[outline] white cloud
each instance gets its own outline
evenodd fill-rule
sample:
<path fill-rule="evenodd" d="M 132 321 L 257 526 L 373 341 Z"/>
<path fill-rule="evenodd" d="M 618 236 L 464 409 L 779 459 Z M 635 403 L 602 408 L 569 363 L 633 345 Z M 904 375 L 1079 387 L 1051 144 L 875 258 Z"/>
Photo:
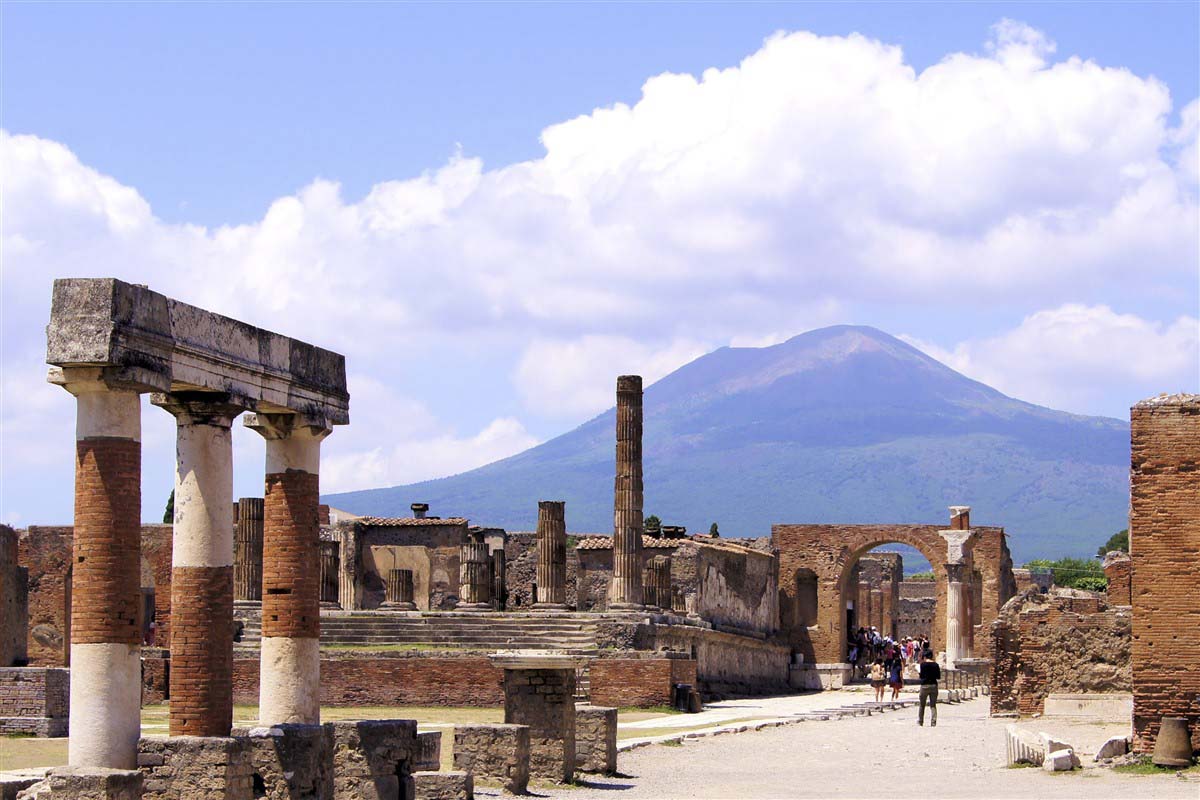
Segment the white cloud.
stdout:
<path fill-rule="evenodd" d="M 524 396 L 531 410 L 558 418 L 605 407 L 613 375 L 640 359 L 647 377 L 667 371 L 702 345 L 789 335 L 830 308 L 857 309 L 885 305 L 925 315 L 956 291 L 1027 309 L 1079 302 L 1136 296 L 1164 303 L 1164 317 L 1194 313 L 1197 258 L 1197 104 L 1187 105 L 1175 125 L 1169 91 L 1156 80 L 1076 58 L 1053 61 L 1054 47 L 1045 34 L 1006 20 L 995 28 L 985 55 L 955 53 L 917 74 L 898 48 L 859 36 L 775 35 L 736 66 L 691 75 L 665 74 L 649 78 L 636 105 L 617 104 L 546 128 L 544 158 L 490 170 L 468 153 L 410 180 L 380 182 L 362 199 L 346 199 L 337 184 L 321 180 L 274 202 L 260 221 L 214 229 L 163 223 L 137 191 L 82 163 L 65 145 L 32 136 L 0 135 L 0 170 L 4 183 L 4 359 L 6 372 L 41 376 L 40 341 L 53 276 L 113 276 L 346 353 L 352 369 L 399 386 L 394 364 L 451 340 L 495 355 L 490 389 Z M 432 422 L 423 441 L 440 443 L 445 458 L 427 450 L 429 465 L 459 469 L 470 452 L 500 452 L 530 437 L 504 421 L 514 412 L 504 409 L 488 434 L 455 434 L 449 421 Z M 5 381 L 5 449 L 30 453 L 44 425 L 62 424 Z M 390 447 L 376 441 L 352 450 L 331 443 L 332 458 L 380 451 L 376 461 L 356 467 L 384 481 L 409 472 Z M 354 425 L 372 425 L 382 418 L 365 417 L 355 393 Z"/>
<path fill-rule="evenodd" d="M 713 346 L 690 340 L 676 340 L 657 350 L 626 336 L 587 336 L 572 341 L 536 340 L 527 347 L 516 369 L 514 379 L 527 405 L 546 415 L 575 418 L 591 415 L 611 407 L 615 401 L 615 377 L 622 374 L 639 374 L 646 386 L 710 350 Z"/>
<path fill-rule="evenodd" d="M 1053 309 L 1041 310 L 1025 318 L 1019 326 L 996 336 L 959 342 L 950 350 L 909 337 L 901 337 L 954 369 L 1015 397 L 1051 407 L 1087 413 L 1107 413 L 1113 396 L 1123 397 L 1125 407 L 1161 392 L 1200 392 L 1200 319 L 1184 316 L 1170 323 L 1156 323 L 1131 314 L 1119 314 L 1107 306 L 1064 305 Z"/>

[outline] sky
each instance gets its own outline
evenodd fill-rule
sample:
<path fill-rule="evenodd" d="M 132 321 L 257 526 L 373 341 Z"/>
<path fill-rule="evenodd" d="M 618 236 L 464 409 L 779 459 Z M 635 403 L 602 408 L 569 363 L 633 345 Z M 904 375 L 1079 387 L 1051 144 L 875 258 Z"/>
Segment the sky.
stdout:
<path fill-rule="evenodd" d="M 768 345 L 837 322 L 874 325 L 1012 396 L 1075 413 L 1126 417 L 1133 401 L 1164 391 L 1200 391 L 1200 101 L 1200 3 L 353 4 L 0 4 L 0 189 L 2 193 L 0 520 L 19 526 L 71 521 L 74 399 L 45 382 L 44 334 L 53 277 L 114 276 L 347 355 L 352 421 L 323 444 L 323 492 L 400 484 L 469 470 L 569 430 L 612 404 L 613 375 L 639 372 L 650 382 L 715 347 Z M 146 402 L 143 412 L 143 518 L 157 521 L 173 481 L 174 419 Z M 235 425 L 235 496 L 262 494 L 263 442 Z"/>

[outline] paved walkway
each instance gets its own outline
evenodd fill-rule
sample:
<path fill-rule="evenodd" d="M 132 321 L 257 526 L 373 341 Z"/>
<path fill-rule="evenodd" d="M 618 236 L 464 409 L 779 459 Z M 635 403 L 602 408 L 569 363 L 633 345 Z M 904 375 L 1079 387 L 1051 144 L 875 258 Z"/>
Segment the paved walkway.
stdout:
<path fill-rule="evenodd" d="M 1126 800 L 1130 798 L 1200 798 L 1200 780 L 1190 777 L 1124 775 L 1093 767 L 1071 773 L 1050 774 L 1034 768 L 1010 769 L 1004 766 L 1006 720 L 988 718 L 986 698 L 939 706 L 939 726 L 917 727 L 915 708 L 840 720 L 812 721 L 751 732 L 685 741 L 681 746 L 656 745 L 621 753 L 619 763 L 624 778 L 587 778 L 584 786 L 552 791 L 535 790 L 539 796 L 578 800 L 625 798 L 868 798 L 945 798 L 983 800 L 1046 798 L 1050 800 Z M 813 710 L 813 700 L 821 709 L 866 700 L 871 696 L 853 692 L 819 694 L 715 704 L 712 720 L 718 715 Z M 1039 720 L 1041 729 L 1055 732 L 1055 720 Z M 490 796 L 490 790 L 479 789 L 478 796 Z"/>

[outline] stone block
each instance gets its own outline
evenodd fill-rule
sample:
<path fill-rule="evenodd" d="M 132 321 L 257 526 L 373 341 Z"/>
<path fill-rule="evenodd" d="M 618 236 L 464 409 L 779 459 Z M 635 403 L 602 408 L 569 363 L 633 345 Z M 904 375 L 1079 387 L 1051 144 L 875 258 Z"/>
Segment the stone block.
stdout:
<path fill-rule="evenodd" d="M 253 753 L 252 744 L 245 738 L 221 737 L 176 737 L 155 736 L 142 738 L 138 744 L 138 769 L 144 777 L 144 790 L 141 796 L 149 800 L 253 800 L 255 794 Z"/>
<path fill-rule="evenodd" d="M 438 731 L 418 732 L 416 752 L 411 765 L 411 771 L 439 771 L 441 762 L 441 749 L 442 733 Z"/>
<path fill-rule="evenodd" d="M 401 792 L 407 776 L 413 771 L 412 764 L 417 754 L 417 723 L 412 720 L 366 720 L 326 723 L 333 730 L 333 751 L 334 799 L 339 800 L 395 800 L 404 796 Z"/>
<path fill-rule="evenodd" d="M 0 668 L 0 735 L 29 735 L 52 738 L 68 736 L 69 704 L 69 670 L 60 668 L 20 667 Z"/>
<path fill-rule="evenodd" d="M 1067 771 L 1071 771 L 1079 766 L 1079 760 L 1075 755 L 1072 749 L 1051 751 L 1046 757 L 1043 763 L 1043 769 L 1048 772 Z"/>
<path fill-rule="evenodd" d="M 506 791 L 515 794 L 523 794 L 528 784 L 530 768 L 530 743 L 528 726 L 512 724 L 486 724 L 455 727 L 454 752 L 454 769 L 469 773 L 476 778 L 499 781 Z"/>
<path fill-rule="evenodd" d="M 1129 752 L 1129 741 L 1127 737 L 1117 736 L 1109 739 L 1098 749 L 1094 757 L 1096 762 L 1125 755 Z"/>
<path fill-rule="evenodd" d="M 0 800 L 15 800 L 19 792 L 41 781 L 49 771 L 49 768 L 36 768 L 34 769 L 15 770 L 0 773 Z"/>
<path fill-rule="evenodd" d="M 295 798 L 323 798 L 331 796 L 333 789 L 333 733 L 331 725 L 282 724 L 274 726 L 253 728 L 246 731 L 235 729 L 234 734 L 248 743 L 253 770 L 252 782 L 255 788 L 255 796 L 272 800 L 291 800 Z"/>
<path fill-rule="evenodd" d="M 575 711 L 576 725 L 576 769 L 585 772 L 612 774 L 617 771 L 617 724 L 618 710 L 614 708 L 582 704 L 578 704 Z"/>
<path fill-rule="evenodd" d="M 19 792 L 16 796 L 18 800 L 140 800 L 143 796 L 143 777 L 142 772 L 90 767 L 68 767 L 55 767 L 40 781 Z"/>
<path fill-rule="evenodd" d="M 1093 721 L 1127 722 L 1133 717 L 1133 693 L 1118 692 L 1120 693 L 1050 693 L 1045 699 L 1043 712 L 1045 716 L 1058 716 Z"/>
<path fill-rule="evenodd" d="M 415 800 L 473 800 L 473 779 L 469 773 L 458 771 L 438 772 L 426 771 L 412 773 L 410 778 L 412 789 L 408 794 Z"/>
<path fill-rule="evenodd" d="M 1029 732 L 1023 730 L 1014 724 L 1008 724 L 1006 728 L 1006 766 L 1012 766 L 1019 764 L 1025 764 L 1040 765 L 1044 763 L 1046 752 L 1040 738 Z"/>

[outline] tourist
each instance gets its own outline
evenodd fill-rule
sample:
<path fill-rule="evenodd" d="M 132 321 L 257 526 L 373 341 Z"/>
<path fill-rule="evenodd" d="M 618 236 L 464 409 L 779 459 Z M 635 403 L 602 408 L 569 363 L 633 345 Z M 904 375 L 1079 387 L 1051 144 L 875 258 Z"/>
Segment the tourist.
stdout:
<path fill-rule="evenodd" d="M 884 694 L 885 686 L 886 672 L 881 658 L 876 658 L 870 670 L 870 678 L 871 684 L 875 691 L 875 702 L 882 702 Z"/>
<path fill-rule="evenodd" d="M 888 668 L 888 682 L 892 689 L 892 701 L 898 700 L 903 684 L 903 675 L 904 661 L 901 654 L 897 652 L 892 659 Z"/>
<path fill-rule="evenodd" d="M 938 683 L 941 677 L 941 671 L 939 665 L 934 661 L 932 650 L 923 651 L 920 670 L 919 711 L 918 724 L 923 726 L 926 704 L 930 704 L 931 720 L 931 726 L 937 726 L 937 716 Z"/>

